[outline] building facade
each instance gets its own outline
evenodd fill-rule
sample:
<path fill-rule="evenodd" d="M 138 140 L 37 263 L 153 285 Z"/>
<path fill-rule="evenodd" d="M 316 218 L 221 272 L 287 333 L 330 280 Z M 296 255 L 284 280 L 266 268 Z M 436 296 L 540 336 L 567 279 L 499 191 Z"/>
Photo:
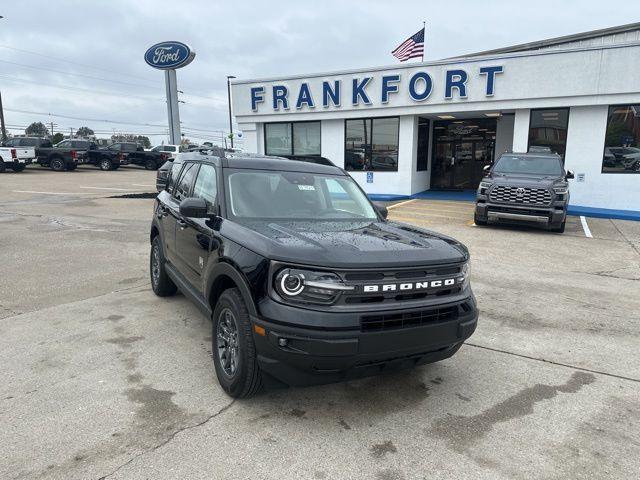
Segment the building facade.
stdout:
<path fill-rule="evenodd" d="M 245 150 L 274 155 L 322 155 L 347 170 L 372 197 L 409 197 L 429 189 L 475 190 L 485 167 L 503 152 L 549 151 L 558 153 L 576 176 L 571 186 L 571 204 L 576 211 L 640 214 L 640 23 L 437 61 L 368 69 L 252 80 L 237 80 L 232 83 L 233 110 L 244 137 Z"/>

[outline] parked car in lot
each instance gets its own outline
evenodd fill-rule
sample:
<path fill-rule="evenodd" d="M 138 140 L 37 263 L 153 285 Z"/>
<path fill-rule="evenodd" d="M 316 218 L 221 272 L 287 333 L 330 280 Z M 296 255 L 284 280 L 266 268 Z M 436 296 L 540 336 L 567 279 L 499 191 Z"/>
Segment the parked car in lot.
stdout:
<path fill-rule="evenodd" d="M 476 328 L 478 312 L 469 281 L 469 254 L 466 247 L 454 239 L 435 232 L 387 221 L 385 207 L 373 205 L 358 185 L 344 170 L 312 157 L 302 157 L 298 160 L 244 154 L 231 157 L 186 153 L 172 163 L 167 184 L 155 201 L 151 230 L 150 274 L 153 291 L 159 296 L 168 296 L 180 289 L 213 323 L 212 347 L 215 372 L 222 387 L 232 397 L 248 397 L 258 392 L 264 383 L 307 385 L 339 381 L 438 361 L 453 356 Z"/>
<path fill-rule="evenodd" d="M 162 153 L 166 153 L 170 158 L 176 158 L 177 155 L 183 151 L 183 150 L 181 145 L 159 145 L 152 148 L 151 151 Z"/>
<path fill-rule="evenodd" d="M 21 172 L 25 169 L 27 165 L 31 164 L 35 157 L 35 149 L 32 147 L 0 147 L 0 174 L 9 169 L 15 172 Z"/>
<path fill-rule="evenodd" d="M 75 170 L 79 162 L 84 160 L 86 152 L 77 150 L 72 148 L 58 148 L 54 147 L 49 139 L 38 137 L 16 137 L 6 142 L 6 146 L 23 147 L 33 147 L 35 150 L 36 160 L 38 164 L 44 167 L 48 167 L 55 171 Z"/>
<path fill-rule="evenodd" d="M 113 144 L 108 147 L 108 150 L 122 154 L 123 158 L 127 163 L 143 166 L 148 170 L 157 170 L 160 166 L 166 162 L 169 157 L 168 153 L 153 151 L 145 151 L 143 147 L 133 142 L 119 142 Z"/>
<path fill-rule="evenodd" d="M 564 233 L 570 194 L 568 180 L 575 177 L 571 170 L 565 172 L 561 157 L 556 154 L 530 153 L 503 153 L 493 165 L 485 167 L 486 175 L 481 181 L 478 189 L 474 217 L 476 225 L 485 225 L 490 222 L 505 223 L 527 223 L 541 226 L 559 233 Z"/>
<path fill-rule="evenodd" d="M 99 148 L 97 144 L 89 140 L 79 139 L 67 139 L 55 145 L 56 148 L 71 148 L 86 152 L 82 159 L 78 160 L 80 164 L 89 164 L 97 167 L 104 171 L 117 170 L 120 166 L 128 163 L 124 154 L 118 151 L 114 151 L 107 148 Z"/>

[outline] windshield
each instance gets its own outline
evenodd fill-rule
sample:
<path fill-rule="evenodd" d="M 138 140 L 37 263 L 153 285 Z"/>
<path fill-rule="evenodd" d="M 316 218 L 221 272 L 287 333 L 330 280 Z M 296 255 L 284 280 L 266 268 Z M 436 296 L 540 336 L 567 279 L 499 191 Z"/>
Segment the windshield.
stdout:
<path fill-rule="evenodd" d="M 529 156 L 503 155 L 497 161 L 492 170 L 494 173 L 513 174 L 553 175 L 558 176 L 562 175 L 563 171 L 560 159 L 556 157 L 544 156 Z"/>
<path fill-rule="evenodd" d="M 350 177 L 286 171 L 248 170 L 228 170 L 225 175 L 228 209 L 228 214 L 237 219 L 278 219 L 312 221 L 361 220 L 377 221 L 378 217 L 371 203 Z"/>

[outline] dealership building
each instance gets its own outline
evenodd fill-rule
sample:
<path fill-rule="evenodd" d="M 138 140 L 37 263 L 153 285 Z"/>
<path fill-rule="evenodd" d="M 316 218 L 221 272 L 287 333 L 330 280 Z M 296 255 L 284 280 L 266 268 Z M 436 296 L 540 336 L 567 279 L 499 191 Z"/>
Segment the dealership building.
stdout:
<path fill-rule="evenodd" d="M 571 180 L 571 207 L 575 213 L 640 218 L 640 23 L 637 23 L 440 60 L 375 68 L 233 81 L 233 111 L 244 137 L 244 150 L 273 155 L 321 155 L 347 170 L 372 198 L 410 197 L 431 190 L 474 190 L 483 176 L 483 168 L 504 152 L 549 151 L 559 154 L 576 179 Z"/>

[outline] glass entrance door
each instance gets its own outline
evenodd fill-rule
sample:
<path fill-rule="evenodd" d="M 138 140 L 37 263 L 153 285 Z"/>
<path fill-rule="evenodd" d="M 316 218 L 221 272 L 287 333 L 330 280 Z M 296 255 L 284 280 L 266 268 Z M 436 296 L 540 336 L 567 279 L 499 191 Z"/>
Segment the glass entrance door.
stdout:
<path fill-rule="evenodd" d="M 434 140 L 433 163 L 431 182 L 431 189 L 453 189 L 457 190 L 476 189 L 483 175 L 483 167 L 492 163 L 494 155 L 496 121 L 492 119 L 478 119 L 452 122 L 434 122 Z"/>

